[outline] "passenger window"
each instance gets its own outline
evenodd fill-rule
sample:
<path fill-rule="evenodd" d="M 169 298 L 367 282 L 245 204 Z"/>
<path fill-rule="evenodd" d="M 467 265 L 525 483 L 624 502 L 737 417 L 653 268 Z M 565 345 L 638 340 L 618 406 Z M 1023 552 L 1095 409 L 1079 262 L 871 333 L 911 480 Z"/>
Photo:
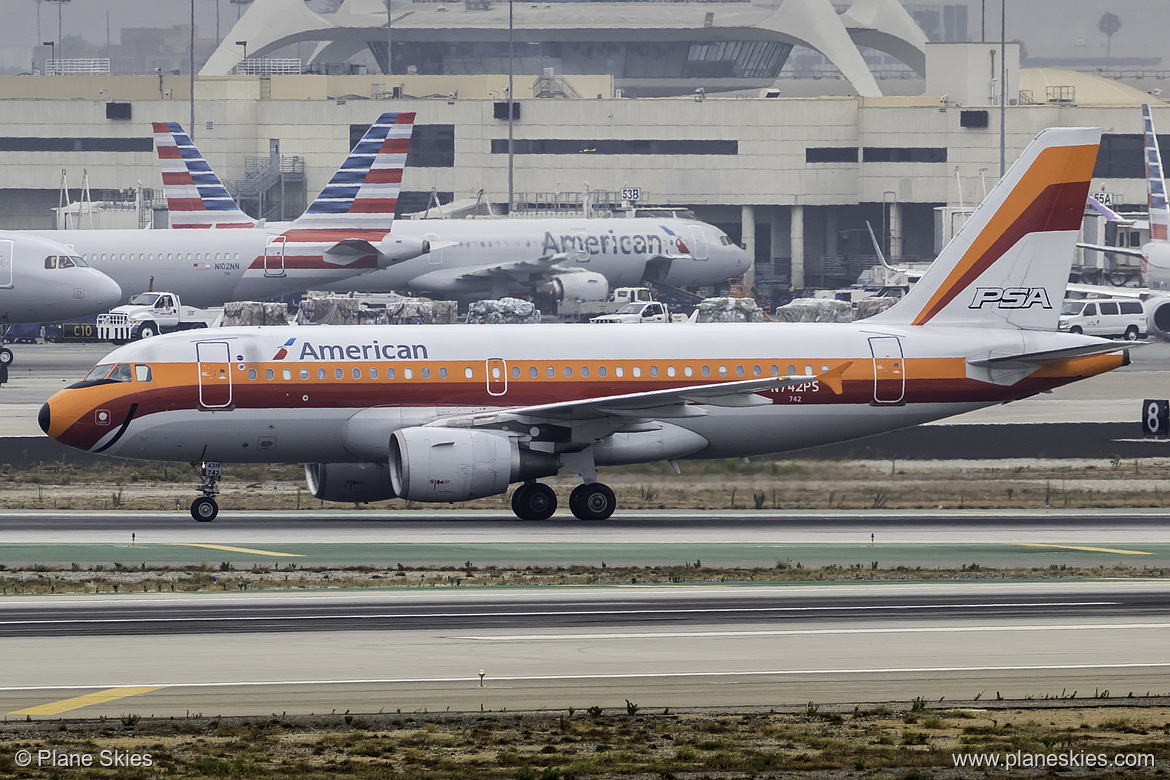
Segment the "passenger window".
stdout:
<path fill-rule="evenodd" d="M 546 370 L 547 376 L 549 378 L 555 378 L 555 368 L 552 366 L 548 366 Z"/>
<path fill-rule="evenodd" d="M 356 367 L 352 369 L 351 375 L 352 373 L 352 378 L 356 380 L 360 380 L 362 375 L 361 369 Z"/>
<path fill-rule="evenodd" d="M 726 377 L 728 373 L 728 368 L 724 365 L 719 365 L 718 370 L 720 377 Z"/>
<path fill-rule="evenodd" d="M 632 376 L 636 378 L 641 377 L 641 366 L 635 365 L 632 369 Z"/>
<path fill-rule="evenodd" d="M 702 365 L 701 372 L 702 376 L 706 377 L 710 377 L 710 367 L 707 365 Z"/>
<path fill-rule="evenodd" d="M 334 373 L 336 381 L 343 378 L 343 369 L 339 368 L 336 368 Z"/>
<path fill-rule="evenodd" d="M 762 370 L 761 366 L 757 364 L 753 368 L 753 376 L 758 377 L 762 376 Z"/>
<path fill-rule="evenodd" d="M 672 365 L 667 367 L 667 377 L 674 377 L 676 374 L 676 368 Z"/>
<path fill-rule="evenodd" d="M 404 379 L 412 379 L 413 375 L 413 372 L 411 368 L 404 368 Z"/>
<path fill-rule="evenodd" d="M 465 378 L 472 379 L 474 375 L 474 371 L 470 366 L 465 369 Z"/>
<path fill-rule="evenodd" d="M 441 367 L 438 372 L 439 378 L 443 379 L 447 378 L 447 370 L 445 367 Z"/>
<path fill-rule="evenodd" d="M 274 380 L 274 371 L 271 369 L 266 369 L 265 376 L 266 380 Z"/>
<path fill-rule="evenodd" d="M 827 364 L 822 364 L 821 369 L 821 373 L 828 373 L 830 369 L 829 365 Z"/>
<path fill-rule="evenodd" d="M 736 373 L 738 377 L 743 377 L 745 374 L 744 365 L 736 365 Z"/>
<path fill-rule="evenodd" d="M 248 369 L 248 376 L 249 380 L 257 380 L 257 373 L 255 369 Z M 140 366 L 135 368 L 141 368 Z"/>
<path fill-rule="evenodd" d="M 804 371 L 805 375 L 810 376 L 814 375 L 813 365 L 806 365 Z"/>
<path fill-rule="evenodd" d="M 580 373 L 583 378 L 587 378 L 589 375 L 589 368 L 586 366 L 581 366 Z"/>
<path fill-rule="evenodd" d="M 375 367 L 371 367 L 369 370 L 369 378 L 375 380 L 379 378 L 379 370 Z"/>
<path fill-rule="evenodd" d="M 565 378 L 571 378 L 573 374 L 572 368 L 569 366 L 564 366 L 564 374 Z"/>
<path fill-rule="evenodd" d="M 511 372 L 512 378 L 518 379 L 520 376 L 520 370 L 519 366 L 513 366 Z"/>
<path fill-rule="evenodd" d="M 301 380 L 309 380 L 309 372 L 307 368 L 300 370 L 300 376 Z"/>
<path fill-rule="evenodd" d="M 772 377 L 779 377 L 779 366 L 772 364 L 770 371 Z"/>
<path fill-rule="evenodd" d="M 603 378 L 607 376 L 607 369 L 604 365 L 597 368 L 599 378 L 600 377 Z"/>
<path fill-rule="evenodd" d="M 426 379 L 430 379 L 430 371 L 429 367 L 424 367 L 420 369 L 420 374 L 421 378 Z"/>
<path fill-rule="evenodd" d="M 110 372 L 107 378 L 112 381 L 118 381 L 127 382 L 132 381 L 132 374 L 130 364 L 117 364 Z"/>
<path fill-rule="evenodd" d="M 530 366 L 529 373 L 530 378 L 537 378 L 538 374 L 538 370 L 536 366 Z"/>
<path fill-rule="evenodd" d="M 287 381 L 292 379 L 292 373 L 291 369 L 286 368 L 282 370 L 282 378 Z"/>
<path fill-rule="evenodd" d="M 690 365 L 686 365 L 683 372 L 685 377 L 691 377 L 693 373 L 692 367 Z"/>
<path fill-rule="evenodd" d="M 1102 315 L 1117 315 L 1119 312 L 1118 304 L 1115 302 L 1100 302 L 1100 310 Z"/>
<path fill-rule="evenodd" d="M 624 370 L 622 366 L 616 366 L 615 369 L 615 376 L 619 378 L 624 377 Z"/>
<path fill-rule="evenodd" d="M 317 380 L 325 380 L 327 376 L 325 368 L 319 368 L 317 371 Z"/>
<path fill-rule="evenodd" d="M 652 365 L 649 370 L 650 376 L 653 377 L 657 377 L 659 373 L 659 369 L 656 365 Z"/>
<path fill-rule="evenodd" d="M 787 368 L 787 376 L 796 376 L 796 370 L 795 365 L 789 364 Z"/>
<path fill-rule="evenodd" d="M 152 382 L 152 373 L 149 365 L 137 364 L 135 366 L 135 377 L 137 382 Z"/>
<path fill-rule="evenodd" d="M 386 370 L 386 377 L 389 381 L 395 379 L 396 374 L 394 368 L 388 367 Z"/>

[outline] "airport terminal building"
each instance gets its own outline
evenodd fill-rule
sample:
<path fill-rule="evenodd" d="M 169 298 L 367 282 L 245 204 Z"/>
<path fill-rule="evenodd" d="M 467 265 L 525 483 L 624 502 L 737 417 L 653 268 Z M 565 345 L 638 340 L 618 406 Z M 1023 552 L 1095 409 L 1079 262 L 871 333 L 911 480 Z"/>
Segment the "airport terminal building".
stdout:
<path fill-rule="evenodd" d="M 422 212 L 429 204 L 480 198 L 498 212 L 557 213 L 586 199 L 601 208 L 635 192 L 641 205 L 690 210 L 742 242 L 756 259 L 755 278 L 786 288 L 837 286 L 874 262 L 866 221 L 873 225 L 887 255 L 904 260 L 931 259 L 958 223 L 996 182 L 1001 169 L 1000 43 L 929 43 L 905 30 L 904 19 L 837 17 L 838 32 L 813 34 L 806 21 L 742 3 L 553 3 L 539 11 L 561 15 L 561 30 L 585 25 L 582 9 L 632 5 L 676 8 L 677 69 L 631 80 L 630 42 L 616 60 L 606 48 L 593 51 L 593 74 L 583 48 L 573 48 L 572 73 L 538 69 L 539 58 L 515 69 L 511 146 L 509 142 L 507 56 L 488 67 L 481 55 L 499 42 L 499 19 L 476 30 L 458 21 L 470 5 L 445 12 L 458 36 L 483 38 L 460 69 L 431 57 L 406 74 L 265 73 L 248 59 L 254 73 L 197 76 L 191 101 L 189 74 L 0 77 L 5 119 L 0 128 L 0 228 L 50 228 L 65 177 L 70 197 L 76 200 L 84 171 L 94 201 L 158 190 L 162 182 L 151 136 L 151 121 L 180 121 L 238 198 L 272 218 L 293 218 L 320 189 L 373 119 L 386 110 L 418 113 L 398 212 Z M 1170 110 L 1141 89 L 1082 73 L 1019 68 L 1019 46 L 1004 46 L 1004 158 L 1009 165 L 1037 131 L 1055 125 L 1100 126 L 1106 130 L 1092 186 L 1116 205 L 1144 209 L 1140 104 L 1154 102 L 1156 124 L 1170 132 Z M 814 96 L 808 83 L 776 76 L 794 45 L 817 46 L 842 74 Z M 906 72 L 918 80 L 920 95 L 891 95 L 913 80 L 888 84 L 858 70 L 862 44 L 905 57 Z M 345 36 L 317 32 L 318 51 L 374 49 L 367 23 L 345 27 Z M 424 49 L 429 26 L 403 22 L 393 61 Z M 240 69 L 224 46 L 241 34 L 237 26 L 203 68 Z M 435 4 L 422 4 L 418 16 L 444 17 Z M 644 38 L 664 40 L 661 29 L 646 27 Z M 277 29 L 274 42 L 303 33 Z M 752 40 L 776 47 L 744 48 Z M 258 0 L 239 24 L 265 4 Z"/>

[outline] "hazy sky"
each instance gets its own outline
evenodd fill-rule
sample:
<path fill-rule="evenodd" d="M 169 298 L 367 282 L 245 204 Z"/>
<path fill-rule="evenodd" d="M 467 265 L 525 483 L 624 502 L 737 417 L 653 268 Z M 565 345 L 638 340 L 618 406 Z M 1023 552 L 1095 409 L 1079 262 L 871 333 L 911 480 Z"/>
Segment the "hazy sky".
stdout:
<path fill-rule="evenodd" d="M 1107 38 L 1096 27 L 1103 12 L 1114 12 L 1122 21 L 1121 30 L 1112 37 L 1112 56 L 1165 57 L 1162 67 L 1170 68 L 1170 37 L 1166 20 L 1167 0 L 1015 0 L 1007 0 L 1007 37 L 1022 40 L 1031 56 L 1056 57 L 1081 57 L 1104 56 Z M 72 0 L 60 9 L 64 36 L 81 34 L 94 44 L 106 41 L 107 17 L 110 40 L 118 44 L 122 27 L 169 27 L 189 20 L 192 0 Z M 8 68 L 26 66 L 31 60 L 31 46 L 42 40 L 57 40 L 58 5 L 48 0 L 0 0 L 4 22 L 0 27 L 0 64 Z M 219 7 L 221 36 L 226 36 L 236 18 L 237 7 L 228 0 L 194 0 L 197 26 L 201 38 L 215 35 L 217 2 Z M 964 0 L 968 6 L 968 29 L 973 39 L 978 36 L 983 3 L 979 0 Z M 986 0 L 989 39 L 998 39 L 1000 0 Z M 927 0 L 916 0 L 906 5 L 922 6 L 933 4 Z M 39 5 L 41 20 L 39 39 L 36 19 Z"/>

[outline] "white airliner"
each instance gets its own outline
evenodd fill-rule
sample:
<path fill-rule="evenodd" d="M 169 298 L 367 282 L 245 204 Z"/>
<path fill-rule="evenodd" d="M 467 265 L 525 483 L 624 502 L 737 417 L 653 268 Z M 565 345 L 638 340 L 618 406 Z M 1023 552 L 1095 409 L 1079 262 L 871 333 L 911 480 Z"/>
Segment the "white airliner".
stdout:
<path fill-rule="evenodd" d="M 121 290 L 116 282 L 101 272 L 87 266 L 86 262 L 66 245 L 49 239 L 17 231 L 0 231 L 0 327 L 21 323 L 56 322 L 96 314 L 117 305 L 121 297 Z M 0 346 L 0 363 L 10 365 L 14 359 L 11 349 Z"/>
<path fill-rule="evenodd" d="M 325 289 L 342 292 L 407 291 L 467 300 L 516 294 L 548 293 L 555 300 L 604 300 L 612 288 L 656 281 L 681 288 L 715 284 L 743 275 L 751 262 L 746 252 L 716 227 L 696 220 L 673 218 L 566 219 L 530 218 L 399 220 L 393 235 L 416 246 L 426 243 L 432 249 L 363 276 L 321 286 Z M 252 227 L 257 224 L 239 208 L 178 123 L 154 123 L 155 141 L 164 170 L 164 186 L 173 227 Z M 178 184 L 180 169 L 185 165 L 199 186 L 198 192 Z M 263 226 L 270 231 L 283 229 L 281 222 Z M 163 154 L 168 149 L 179 149 L 181 154 Z"/>
<path fill-rule="evenodd" d="M 164 335 L 114 350 L 80 382 L 50 397 L 38 419 L 49 436 L 74 448 L 124 457 L 202 462 L 203 484 L 191 508 L 196 520 L 214 519 L 222 462 L 304 462 L 312 495 L 329 501 L 362 502 L 401 497 L 412 501 L 455 502 L 503 493 L 518 481 L 511 507 L 521 519 L 547 519 L 557 506 L 555 493 L 538 479 L 568 470 L 584 480 L 569 496 L 569 510 L 581 519 L 606 519 L 615 509 L 614 491 L 597 481 L 596 466 L 664 460 L 764 455 L 881 433 L 1029 396 L 1128 364 L 1124 343 L 1055 331 L 1101 133 L 1100 129 L 1064 128 L 1041 132 L 922 278 L 898 304 L 874 318 L 847 324 L 682 324 L 666 328 L 617 328 L 622 338 L 601 338 L 593 325 L 376 326 L 316 328 L 243 328 Z"/>
<path fill-rule="evenodd" d="M 38 234 L 71 245 L 89 264 L 115 279 L 128 295 L 152 288 L 174 291 L 189 305 L 206 307 L 234 300 L 262 300 L 351 278 L 426 251 L 425 243 L 390 235 L 404 162 L 414 121 L 414 113 L 386 113 L 379 118 L 305 213 L 274 236 L 262 228 L 235 225 L 235 229 L 175 230 L 79 230 L 43 231 Z M 225 189 L 203 187 L 197 171 L 179 163 L 181 170 L 164 171 L 164 181 L 186 189 L 195 208 L 214 211 L 220 206 L 199 196 L 228 196 Z M 159 153 L 179 156 L 182 150 L 172 147 Z"/>

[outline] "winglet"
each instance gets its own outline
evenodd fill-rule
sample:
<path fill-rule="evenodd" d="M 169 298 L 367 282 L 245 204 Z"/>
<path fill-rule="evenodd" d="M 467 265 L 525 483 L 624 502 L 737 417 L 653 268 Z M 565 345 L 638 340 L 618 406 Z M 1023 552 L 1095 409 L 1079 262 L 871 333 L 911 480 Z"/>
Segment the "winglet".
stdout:
<path fill-rule="evenodd" d="M 241 210 L 180 124 L 176 122 L 152 122 L 156 151 L 162 171 L 163 188 L 169 211 L 170 228 L 249 228 L 255 226 L 255 221 Z"/>
<path fill-rule="evenodd" d="M 853 365 L 853 361 L 846 361 L 838 366 L 817 376 L 816 379 L 827 386 L 833 393 L 839 396 L 843 394 L 843 374 Z"/>

